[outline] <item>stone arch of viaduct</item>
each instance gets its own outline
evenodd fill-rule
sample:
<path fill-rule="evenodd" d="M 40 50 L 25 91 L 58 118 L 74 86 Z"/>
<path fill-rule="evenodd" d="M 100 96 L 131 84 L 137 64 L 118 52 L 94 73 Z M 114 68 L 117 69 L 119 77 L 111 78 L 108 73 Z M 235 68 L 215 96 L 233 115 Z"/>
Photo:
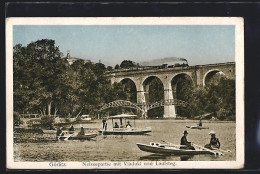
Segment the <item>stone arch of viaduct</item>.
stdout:
<path fill-rule="evenodd" d="M 231 79 L 235 79 L 235 62 L 230 62 L 228 63 L 215 64 L 205 65 L 201 65 L 186 67 L 167 68 L 163 69 L 154 69 L 130 71 L 124 70 L 126 71 L 118 71 L 110 72 L 107 76 L 111 79 L 111 83 L 120 82 L 127 79 L 132 81 L 135 84 L 137 92 L 137 103 L 139 104 L 144 103 L 148 100 L 145 97 L 145 93 L 147 93 L 149 88 L 148 84 L 144 83 L 152 77 L 156 77 L 162 82 L 164 90 L 164 100 L 174 99 L 173 94 L 176 86 L 172 85 L 172 81 L 178 81 L 179 77 L 183 77 L 184 76 L 190 80 L 194 86 L 204 87 L 206 84 L 206 79 L 211 78 L 214 74 L 218 73 L 225 75 L 225 77 Z M 164 118 L 176 117 L 175 106 L 173 105 L 164 106 Z"/>

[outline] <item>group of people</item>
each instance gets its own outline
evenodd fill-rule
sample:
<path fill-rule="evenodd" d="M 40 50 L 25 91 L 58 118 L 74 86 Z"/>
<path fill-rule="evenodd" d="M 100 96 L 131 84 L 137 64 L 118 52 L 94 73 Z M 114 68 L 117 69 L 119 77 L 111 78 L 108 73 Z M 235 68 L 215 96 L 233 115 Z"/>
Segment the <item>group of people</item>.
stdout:
<path fill-rule="evenodd" d="M 103 130 L 106 130 L 107 128 L 107 121 L 104 117 L 102 121 L 103 125 Z M 119 125 L 116 121 L 114 126 L 112 127 L 114 128 L 123 128 L 124 126 L 122 124 L 122 120 L 120 119 L 121 126 L 119 126 Z M 130 121 L 127 121 L 127 123 L 125 127 L 127 128 L 131 128 L 132 126 L 130 123 Z"/>
<path fill-rule="evenodd" d="M 57 130 L 56 135 L 57 139 L 60 139 L 60 137 L 64 136 L 64 133 L 62 129 L 63 129 L 63 127 L 59 127 Z M 75 129 L 73 125 L 71 124 L 69 129 L 68 130 L 70 134 L 74 133 Z M 84 128 L 81 126 L 80 130 L 77 135 L 79 136 L 80 135 L 85 135 Z"/>
<path fill-rule="evenodd" d="M 220 147 L 220 141 L 219 141 L 217 137 L 216 139 L 216 133 L 213 131 L 212 131 L 208 134 L 211 135 L 210 143 L 205 145 L 204 147 L 208 149 L 212 149 L 211 150 L 215 149 L 219 149 Z M 183 149 L 187 149 L 194 150 L 196 149 L 192 146 L 192 143 L 187 140 L 187 137 L 188 133 L 186 129 L 184 132 L 183 138 L 182 136 L 180 145 L 183 145 L 179 148 Z"/>
<path fill-rule="evenodd" d="M 127 123 L 125 127 L 127 128 L 131 128 L 132 126 L 130 123 L 130 121 L 127 121 Z M 117 122 L 115 122 L 115 124 L 113 128 L 120 128 Z M 121 128 L 123 127 L 122 125 Z"/>

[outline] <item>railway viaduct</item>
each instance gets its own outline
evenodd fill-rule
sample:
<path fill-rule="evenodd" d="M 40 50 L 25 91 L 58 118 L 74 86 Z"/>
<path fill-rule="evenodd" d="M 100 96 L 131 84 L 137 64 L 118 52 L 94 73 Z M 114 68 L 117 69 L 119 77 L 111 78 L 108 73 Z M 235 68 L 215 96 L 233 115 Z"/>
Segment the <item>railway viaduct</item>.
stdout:
<path fill-rule="evenodd" d="M 172 100 L 175 95 L 177 83 L 180 78 L 184 78 L 190 80 L 192 85 L 195 87 L 200 87 L 202 88 L 206 86 L 208 81 L 217 73 L 224 76 L 229 79 L 235 79 L 235 62 L 228 62 L 226 63 L 222 63 L 192 66 L 182 67 L 165 68 L 161 69 L 155 68 L 139 68 L 134 70 L 129 69 L 110 71 L 107 75 L 110 80 L 112 84 L 116 82 L 123 82 L 127 80 L 131 80 L 135 85 L 137 92 L 137 103 L 140 104 L 147 102 L 147 98 L 145 94 L 149 92 L 149 84 L 154 78 L 158 78 L 162 82 L 164 90 L 164 100 Z M 164 118 L 176 117 L 175 109 L 175 105 L 164 105 Z"/>

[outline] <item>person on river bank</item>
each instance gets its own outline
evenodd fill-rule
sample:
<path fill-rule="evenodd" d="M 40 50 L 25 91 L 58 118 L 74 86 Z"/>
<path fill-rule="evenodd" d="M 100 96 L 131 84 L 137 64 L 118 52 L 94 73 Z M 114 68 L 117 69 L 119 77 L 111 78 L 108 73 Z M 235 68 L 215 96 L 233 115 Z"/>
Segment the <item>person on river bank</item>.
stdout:
<path fill-rule="evenodd" d="M 201 118 L 198 125 L 198 126 L 202 127 L 202 123 Z"/>
<path fill-rule="evenodd" d="M 212 131 L 208 134 L 211 135 L 210 143 L 205 145 L 204 147 L 212 150 L 215 149 L 219 149 L 220 147 L 220 142 L 218 138 L 216 138 L 216 133 L 213 131 Z"/>
<path fill-rule="evenodd" d="M 103 130 L 106 130 L 107 128 L 107 121 L 104 117 L 102 121 L 103 125 Z"/>
<path fill-rule="evenodd" d="M 180 145 L 183 145 L 179 148 L 184 149 L 196 150 L 195 149 L 191 144 L 192 143 L 188 141 L 187 138 L 188 133 L 186 129 L 184 132 L 183 138 L 182 136 Z"/>

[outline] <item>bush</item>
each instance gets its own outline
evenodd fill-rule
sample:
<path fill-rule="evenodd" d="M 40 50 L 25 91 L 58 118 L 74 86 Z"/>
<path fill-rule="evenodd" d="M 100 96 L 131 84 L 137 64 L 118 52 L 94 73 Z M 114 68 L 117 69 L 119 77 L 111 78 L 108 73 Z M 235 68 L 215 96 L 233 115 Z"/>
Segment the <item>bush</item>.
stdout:
<path fill-rule="evenodd" d="M 22 121 L 20 116 L 18 112 L 14 112 L 13 115 L 14 122 L 13 120 L 14 127 L 15 126 L 20 126 L 18 125 L 23 124 L 23 121 Z"/>
<path fill-rule="evenodd" d="M 48 116 L 45 116 L 41 117 L 40 123 L 47 129 L 53 129 L 54 119 L 54 117 Z"/>

